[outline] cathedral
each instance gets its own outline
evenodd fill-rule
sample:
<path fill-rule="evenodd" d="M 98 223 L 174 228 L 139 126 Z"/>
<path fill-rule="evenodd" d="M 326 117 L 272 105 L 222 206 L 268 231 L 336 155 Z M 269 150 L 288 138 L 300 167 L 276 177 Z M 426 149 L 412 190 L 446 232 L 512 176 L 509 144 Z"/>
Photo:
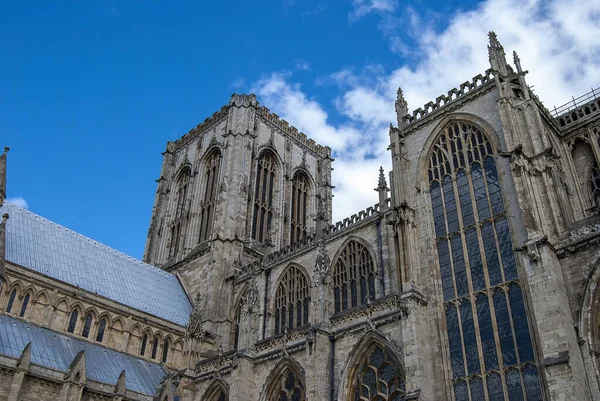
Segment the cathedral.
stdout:
<path fill-rule="evenodd" d="M 551 111 L 532 92 L 516 52 L 510 65 L 494 32 L 489 33 L 489 69 L 410 113 L 400 88 L 394 105 L 397 117 L 389 129 L 390 173 L 373 171 L 377 203 L 338 222 L 332 222 L 332 149 L 322 146 L 259 103 L 254 95 L 233 94 L 228 104 L 174 142 L 166 143 L 142 262 L 6 201 L 7 147 L 0 160 L 0 400 L 266 401 L 600 401 L 600 94 L 593 91 Z"/>

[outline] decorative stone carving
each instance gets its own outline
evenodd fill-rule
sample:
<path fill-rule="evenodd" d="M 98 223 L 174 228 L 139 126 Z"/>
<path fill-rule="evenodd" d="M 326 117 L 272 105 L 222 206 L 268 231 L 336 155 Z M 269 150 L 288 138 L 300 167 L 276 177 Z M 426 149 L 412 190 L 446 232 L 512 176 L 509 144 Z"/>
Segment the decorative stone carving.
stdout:
<path fill-rule="evenodd" d="M 187 328 L 187 335 L 191 337 L 201 337 L 203 332 L 202 328 L 202 324 L 201 317 L 202 319 L 201 308 L 201 304 L 202 298 L 200 293 L 198 293 L 195 298 L 194 307 L 190 315 L 189 322 Z"/>

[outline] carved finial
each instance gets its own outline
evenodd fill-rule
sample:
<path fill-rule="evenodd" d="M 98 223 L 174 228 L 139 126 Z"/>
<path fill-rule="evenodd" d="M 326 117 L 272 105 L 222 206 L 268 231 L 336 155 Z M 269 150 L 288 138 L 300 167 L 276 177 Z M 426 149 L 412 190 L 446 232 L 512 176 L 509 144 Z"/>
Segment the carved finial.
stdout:
<path fill-rule="evenodd" d="M 7 146 L 5 147 L 4 148 L 4 154 L 5 154 L 11 149 Z"/>
<path fill-rule="evenodd" d="M 408 112 L 408 104 L 403 95 L 403 90 L 399 87 L 397 90 L 397 98 L 395 102 L 395 107 L 397 118 L 398 128 L 402 128 L 403 122 L 403 118 Z"/>
<path fill-rule="evenodd" d="M 328 254 L 324 239 L 320 237 L 319 244 L 317 250 L 317 255 L 315 265 L 315 275 L 318 281 L 322 284 L 327 284 L 329 272 L 329 268 L 331 261 Z"/>
<path fill-rule="evenodd" d="M 491 30 L 488 35 L 489 39 L 488 51 L 490 64 L 492 69 L 496 71 L 505 76 L 508 74 L 508 70 L 503 47 L 499 41 L 498 41 L 496 33 Z"/>
<path fill-rule="evenodd" d="M 513 51 L 513 55 L 514 63 L 516 67 L 518 73 L 520 73 L 522 72 L 521 61 L 516 51 Z"/>
<path fill-rule="evenodd" d="M 378 184 L 377 188 L 373 189 L 378 192 L 379 192 L 379 199 L 380 209 L 386 208 L 387 204 L 388 194 L 389 188 L 388 188 L 384 173 L 383 167 L 380 167 L 379 173 Z"/>

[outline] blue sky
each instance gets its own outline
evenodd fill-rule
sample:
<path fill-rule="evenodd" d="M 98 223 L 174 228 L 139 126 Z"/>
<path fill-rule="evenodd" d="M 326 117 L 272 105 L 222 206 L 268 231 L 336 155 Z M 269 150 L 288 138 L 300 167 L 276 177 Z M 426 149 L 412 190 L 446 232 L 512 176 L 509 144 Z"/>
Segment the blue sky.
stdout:
<path fill-rule="evenodd" d="M 527 80 L 549 107 L 600 85 L 599 60 L 600 1 L 555 0 L 417 1 L 375 0 L 289 0 L 196 2 L 188 1 L 3 1 L 0 5 L 0 77 L 0 145 L 10 145 L 7 196 L 27 204 L 29 210 L 141 259 L 161 164 L 161 154 L 168 140 L 174 140 L 228 102 L 231 93 L 255 92 L 261 102 L 321 143 L 332 146 L 336 155 L 334 217 L 335 221 L 376 202 L 375 188 L 379 164 L 389 169 L 386 127 L 395 120 L 393 102 L 396 88 L 402 85 L 412 110 L 487 68 L 486 31 L 496 30 L 508 53 L 519 51 L 525 69 L 532 71 Z"/>

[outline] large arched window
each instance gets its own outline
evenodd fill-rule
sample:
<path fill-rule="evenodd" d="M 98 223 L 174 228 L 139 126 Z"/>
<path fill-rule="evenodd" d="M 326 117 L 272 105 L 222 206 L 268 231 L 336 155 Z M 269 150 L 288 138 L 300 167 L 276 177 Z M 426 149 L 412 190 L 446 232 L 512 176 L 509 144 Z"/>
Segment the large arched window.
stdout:
<path fill-rule="evenodd" d="M 399 363 L 387 352 L 377 344 L 373 344 L 367 349 L 351 383 L 352 387 L 350 400 L 355 401 L 403 401 L 405 393 L 405 383 L 404 376 Z"/>
<path fill-rule="evenodd" d="M 259 157 L 257 163 L 254 198 L 252 229 L 252 238 L 261 243 L 266 241 L 269 234 L 273 215 L 274 193 L 274 189 L 276 181 L 276 160 L 274 155 L 268 151 L 264 151 Z"/>
<path fill-rule="evenodd" d="M 428 172 L 443 295 L 446 313 L 447 333 L 456 401 L 495 400 L 542 400 L 532 343 L 514 252 L 491 143 L 476 126 L 467 122 L 454 122 L 445 127 L 433 147 Z"/>
<path fill-rule="evenodd" d="M 375 299 L 375 268 L 373 260 L 369 251 L 366 246 L 359 242 L 351 240 L 345 246 L 335 262 L 334 283 L 335 313 L 337 313 L 360 304 L 366 304 L 368 299 Z"/>
<path fill-rule="evenodd" d="M 208 240 L 212 232 L 214 212 L 217 197 L 219 176 L 222 156 L 220 150 L 214 149 L 206 160 L 204 178 L 204 197 L 200 207 L 200 226 L 199 243 Z"/>
<path fill-rule="evenodd" d="M 572 142 L 571 155 L 576 171 L 578 179 L 579 178 L 583 195 L 587 201 L 596 206 L 600 206 L 600 170 L 594 152 L 594 141 L 588 141 L 588 137 L 579 137 Z"/>
<path fill-rule="evenodd" d="M 310 303 L 310 294 L 308 281 L 301 269 L 292 265 L 286 269 L 276 291 L 275 304 L 275 334 L 283 333 L 284 328 L 291 329 L 296 328 L 308 323 Z"/>
<path fill-rule="evenodd" d="M 180 172 L 177 180 L 176 195 L 175 216 L 171 228 L 171 239 L 169 251 L 169 257 L 173 257 L 176 256 L 179 250 L 182 233 L 184 225 L 187 219 L 187 196 L 189 184 L 189 179 L 191 172 L 189 167 L 186 167 Z"/>
<path fill-rule="evenodd" d="M 306 397 L 304 384 L 300 376 L 298 375 L 290 369 L 277 378 L 270 395 L 267 401 L 305 401 Z"/>
<path fill-rule="evenodd" d="M 290 219 L 290 243 L 292 244 L 305 239 L 307 235 L 307 212 L 309 192 L 309 181 L 305 174 L 301 172 L 297 172 L 292 179 L 292 185 Z"/>

